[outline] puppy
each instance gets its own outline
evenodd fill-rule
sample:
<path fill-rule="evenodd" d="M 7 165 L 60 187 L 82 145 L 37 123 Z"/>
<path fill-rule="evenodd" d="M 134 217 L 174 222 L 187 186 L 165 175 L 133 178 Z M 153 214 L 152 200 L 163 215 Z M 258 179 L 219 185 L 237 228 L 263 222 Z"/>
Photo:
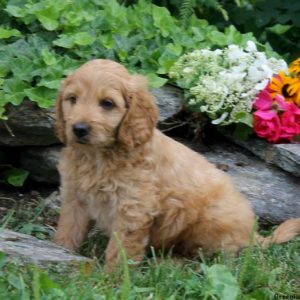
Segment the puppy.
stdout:
<path fill-rule="evenodd" d="M 113 61 L 97 59 L 85 64 L 68 77 L 63 83 L 57 103 L 57 135 L 65 145 L 61 155 L 59 166 L 61 182 L 62 207 L 57 232 L 55 236 L 56 243 L 72 250 L 78 249 L 87 234 L 90 222 L 95 221 L 98 227 L 110 238 L 105 254 L 107 268 L 120 261 L 120 244 L 123 247 L 128 257 L 137 261 L 141 260 L 147 247 L 152 246 L 156 249 L 170 249 L 182 255 L 195 255 L 200 247 L 207 256 L 221 250 L 234 253 L 249 245 L 251 238 L 255 244 L 283 243 L 300 234 L 300 219 L 291 219 L 280 225 L 271 237 L 264 238 L 253 232 L 255 224 L 255 216 L 249 202 L 236 189 L 227 175 L 192 150 L 166 136 L 155 128 L 158 118 L 158 110 L 154 100 L 147 88 L 147 82 L 143 77 L 130 75 L 124 67 Z"/>

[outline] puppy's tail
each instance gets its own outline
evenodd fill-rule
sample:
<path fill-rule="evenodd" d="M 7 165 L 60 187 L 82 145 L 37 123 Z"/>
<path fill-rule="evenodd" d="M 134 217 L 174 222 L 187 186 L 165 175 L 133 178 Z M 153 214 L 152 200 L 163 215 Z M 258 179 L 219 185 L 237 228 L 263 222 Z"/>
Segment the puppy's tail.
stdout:
<path fill-rule="evenodd" d="M 300 218 L 293 218 L 295 219 L 290 219 L 284 222 L 275 230 L 271 236 L 267 237 L 263 237 L 259 235 L 255 235 L 255 244 L 260 245 L 265 248 L 274 243 L 277 244 L 285 243 L 285 242 L 289 241 L 295 237 L 300 236 Z"/>

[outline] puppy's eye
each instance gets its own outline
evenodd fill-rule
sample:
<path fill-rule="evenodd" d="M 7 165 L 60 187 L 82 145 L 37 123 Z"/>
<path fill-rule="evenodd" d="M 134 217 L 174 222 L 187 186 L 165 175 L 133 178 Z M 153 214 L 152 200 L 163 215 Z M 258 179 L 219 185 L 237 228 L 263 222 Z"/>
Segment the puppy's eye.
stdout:
<path fill-rule="evenodd" d="M 106 110 L 110 110 L 114 108 L 115 106 L 115 102 L 114 104 L 113 100 L 109 99 L 102 99 L 99 104 L 102 108 Z"/>
<path fill-rule="evenodd" d="M 68 99 L 71 103 L 72 105 L 76 104 L 77 100 L 77 96 L 76 95 L 72 95 L 68 97 Z"/>

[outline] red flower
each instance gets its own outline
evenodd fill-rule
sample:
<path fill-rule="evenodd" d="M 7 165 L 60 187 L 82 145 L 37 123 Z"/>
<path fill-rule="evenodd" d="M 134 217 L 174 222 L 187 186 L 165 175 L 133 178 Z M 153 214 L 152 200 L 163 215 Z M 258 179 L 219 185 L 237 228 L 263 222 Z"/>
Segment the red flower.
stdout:
<path fill-rule="evenodd" d="M 288 104 L 288 108 L 281 116 L 281 124 L 282 122 L 280 137 L 281 138 L 285 140 L 292 141 L 295 136 L 300 134 L 300 110 L 294 103 L 290 103 Z"/>
<path fill-rule="evenodd" d="M 259 110 L 254 113 L 254 129 L 256 133 L 258 136 L 266 139 L 270 142 L 276 142 L 280 139 L 281 127 L 280 119 L 276 111 L 272 110 L 265 111 L 261 110 Z"/>

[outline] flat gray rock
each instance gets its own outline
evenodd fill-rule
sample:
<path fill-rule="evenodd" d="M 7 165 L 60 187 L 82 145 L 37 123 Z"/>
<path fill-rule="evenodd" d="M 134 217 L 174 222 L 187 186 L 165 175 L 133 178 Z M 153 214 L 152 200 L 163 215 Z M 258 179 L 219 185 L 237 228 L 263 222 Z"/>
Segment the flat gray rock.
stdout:
<path fill-rule="evenodd" d="M 77 264 L 83 262 L 91 262 L 91 259 L 77 255 L 75 255 L 69 251 L 50 242 L 40 240 L 32 236 L 19 233 L 9 230 L 4 229 L 0 229 L 0 251 L 6 253 L 9 258 L 16 258 L 20 259 L 23 263 L 36 263 L 42 266 L 59 263 L 61 265 L 72 265 Z"/>
<path fill-rule="evenodd" d="M 247 149 L 257 156 L 264 160 L 269 164 L 273 164 L 294 175 L 300 177 L 300 144 L 270 144 L 263 140 L 257 139 L 252 139 L 245 141 L 239 141 L 235 140 L 234 142 L 239 145 Z"/>
<path fill-rule="evenodd" d="M 39 108 L 36 103 L 27 100 L 18 106 L 9 105 L 7 108 L 8 121 L 0 121 L 0 145 L 9 146 L 46 146 L 60 143 L 55 134 L 54 128 L 55 126 L 55 108 L 43 109 Z M 160 110 L 160 116 L 159 121 L 162 122 L 170 118 L 181 110 L 183 101 L 183 96 L 180 89 L 170 86 L 164 86 L 164 87 L 152 90 Z"/>
<path fill-rule="evenodd" d="M 230 176 L 237 187 L 250 201 L 256 213 L 259 217 L 262 224 L 278 224 L 289 218 L 300 217 L 300 178 L 295 177 L 283 171 L 276 167 L 266 164 L 247 151 L 237 146 L 226 143 L 212 146 L 211 149 L 203 154 L 208 160 L 220 166 L 222 169 L 226 169 L 229 176 Z"/>

